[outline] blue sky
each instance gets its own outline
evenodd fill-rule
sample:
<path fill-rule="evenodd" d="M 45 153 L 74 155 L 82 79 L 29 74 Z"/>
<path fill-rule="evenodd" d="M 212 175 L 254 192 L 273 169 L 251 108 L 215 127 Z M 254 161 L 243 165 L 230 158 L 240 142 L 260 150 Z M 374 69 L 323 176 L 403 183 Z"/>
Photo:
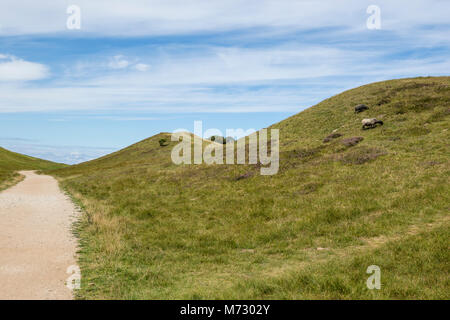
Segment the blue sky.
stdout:
<path fill-rule="evenodd" d="M 89 160 L 124 147 L 162 131 L 169 132 L 179 128 L 193 129 L 193 120 L 203 120 L 205 128 L 228 128 L 259 129 L 281 120 L 341 91 L 371 82 L 404 77 L 449 75 L 450 66 L 450 24 L 448 19 L 450 1 L 440 0 L 417 1 L 311 0 L 239 0 L 217 1 L 196 0 L 120 1 L 113 0 L 35 1 L 2 0 L 0 7 L 0 146 L 19 152 L 61 162 L 74 163 Z M 66 28 L 67 7 L 74 4 L 81 8 L 81 30 L 70 30 Z M 369 30 L 365 24 L 370 15 L 365 11 L 373 3 L 381 9 L 381 30 Z"/>

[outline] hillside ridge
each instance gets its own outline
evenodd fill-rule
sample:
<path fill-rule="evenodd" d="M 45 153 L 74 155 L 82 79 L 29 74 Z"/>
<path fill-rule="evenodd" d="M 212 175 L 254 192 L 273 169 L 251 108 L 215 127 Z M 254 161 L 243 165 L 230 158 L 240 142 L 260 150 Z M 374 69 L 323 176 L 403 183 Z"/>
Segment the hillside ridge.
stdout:
<path fill-rule="evenodd" d="M 37 170 L 52 169 L 61 168 L 67 165 L 55 163 L 50 161 L 37 158 L 25 155 L 10 151 L 1 147 L 0 148 L 0 191 L 16 183 L 21 180 L 21 176 L 16 172 L 22 170 Z"/>
<path fill-rule="evenodd" d="M 174 165 L 171 160 L 171 151 L 177 142 L 171 142 L 169 134 L 159 134 L 103 158 L 79 165 L 49 171 L 85 210 L 78 231 L 81 245 L 80 262 L 84 281 L 90 284 L 79 291 L 79 298 L 172 299 L 314 299 L 448 299 L 448 204 L 450 200 L 450 76 L 394 80 L 370 84 L 343 92 L 270 127 L 280 130 L 280 169 L 274 176 L 261 176 L 257 165 Z M 368 290 L 365 284 L 366 270 L 369 265 L 378 265 L 383 273 L 382 290 Z M 383 124 L 363 131 L 361 121 L 367 118 L 382 119 Z M 357 114 L 354 107 L 364 103 L 369 109 Z M 167 138 L 168 145 L 159 145 L 160 137 Z"/>

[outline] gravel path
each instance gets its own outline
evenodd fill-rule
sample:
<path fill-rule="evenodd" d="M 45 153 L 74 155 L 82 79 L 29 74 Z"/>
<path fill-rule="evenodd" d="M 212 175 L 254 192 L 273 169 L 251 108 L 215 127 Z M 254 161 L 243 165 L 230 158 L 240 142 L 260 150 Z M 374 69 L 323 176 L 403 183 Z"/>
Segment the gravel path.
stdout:
<path fill-rule="evenodd" d="M 61 192 L 55 179 L 49 176 L 38 175 L 30 171 L 24 171 L 20 173 L 26 176 L 25 180 L 13 187 L 0 193 L 0 299 L 72 299 L 72 291 L 66 287 L 66 280 L 71 276 L 67 272 L 68 268 L 77 269 L 75 255 L 77 247 L 77 242 L 71 232 L 72 222 L 76 219 L 77 211 L 68 197 Z"/>

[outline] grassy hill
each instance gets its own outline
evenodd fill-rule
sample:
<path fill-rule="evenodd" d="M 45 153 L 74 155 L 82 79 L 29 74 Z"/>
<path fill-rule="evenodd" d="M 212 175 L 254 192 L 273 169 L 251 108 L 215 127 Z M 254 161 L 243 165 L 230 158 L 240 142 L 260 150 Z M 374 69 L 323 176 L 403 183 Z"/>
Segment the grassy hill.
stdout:
<path fill-rule="evenodd" d="M 103 158 L 52 172 L 84 209 L 85 214 L 78 228 L 81 244 L 80 262 L 83 278 L 78 298 L 171 299 L 175 298 L 304 299 L 317 298 L 362 299 L 449 299 L 449 281 L 448 224 L 450 196 L 450 132 L 450 77 L 395 80 L 371 84 L 339 94 L 271 127 L 280 129 L 280 171 L 274 176 L 261 176 L 257 165 L 174 165 L 169 157 L 174 143 L 161 147 L 158 142 L 162 137 L 170 140 L 169 134 L 160 134 Z M 382 290 L 368 290 L 366 268 L 374 264 L 381 268 Z M 385 125 L 369 130 L 361 130 L 361 119 L 370 117 L 381 119 Z M 354 106 L 363 103 L 371 108 L 360 114 L 354 114 Z M 362 136 L 362 141 L 352 146 L 346 139 Z M 333 132 L 335 137 L 327 142 L 322 141 Z"/>
<path fill-rule="evenodd" d="M 53 162 L 40 159 L 16 153 L 12 152 L 0 147 L 0 191 L 21 180 L 21 176 L 16 172 L 22 170 L 45 170 L 61 168 L 67 165 L 58 164 Z"/>

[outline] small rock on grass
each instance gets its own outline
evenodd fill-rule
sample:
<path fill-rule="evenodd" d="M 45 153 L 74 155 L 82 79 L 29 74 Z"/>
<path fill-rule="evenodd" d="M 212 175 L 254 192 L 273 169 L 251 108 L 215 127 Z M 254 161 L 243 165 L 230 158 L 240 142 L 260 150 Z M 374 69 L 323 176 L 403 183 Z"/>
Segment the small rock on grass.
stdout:
<path fill-rule="evenodd" d="M 325 143 L 326 143 L 334 139 L 338 138 L 342 136 L 342 134 L 336 132 L 334 133 L 333 133 L 327 136 L 323 141 Z"/>
<path fill-rule="evenodd" d="M 342 144 L 348 147 L 354 146 L 356 145 L 363 140 L 365 138 L 357 136 L 359 137 L 354 137 L 346 138 L 341 141 Z"/>

